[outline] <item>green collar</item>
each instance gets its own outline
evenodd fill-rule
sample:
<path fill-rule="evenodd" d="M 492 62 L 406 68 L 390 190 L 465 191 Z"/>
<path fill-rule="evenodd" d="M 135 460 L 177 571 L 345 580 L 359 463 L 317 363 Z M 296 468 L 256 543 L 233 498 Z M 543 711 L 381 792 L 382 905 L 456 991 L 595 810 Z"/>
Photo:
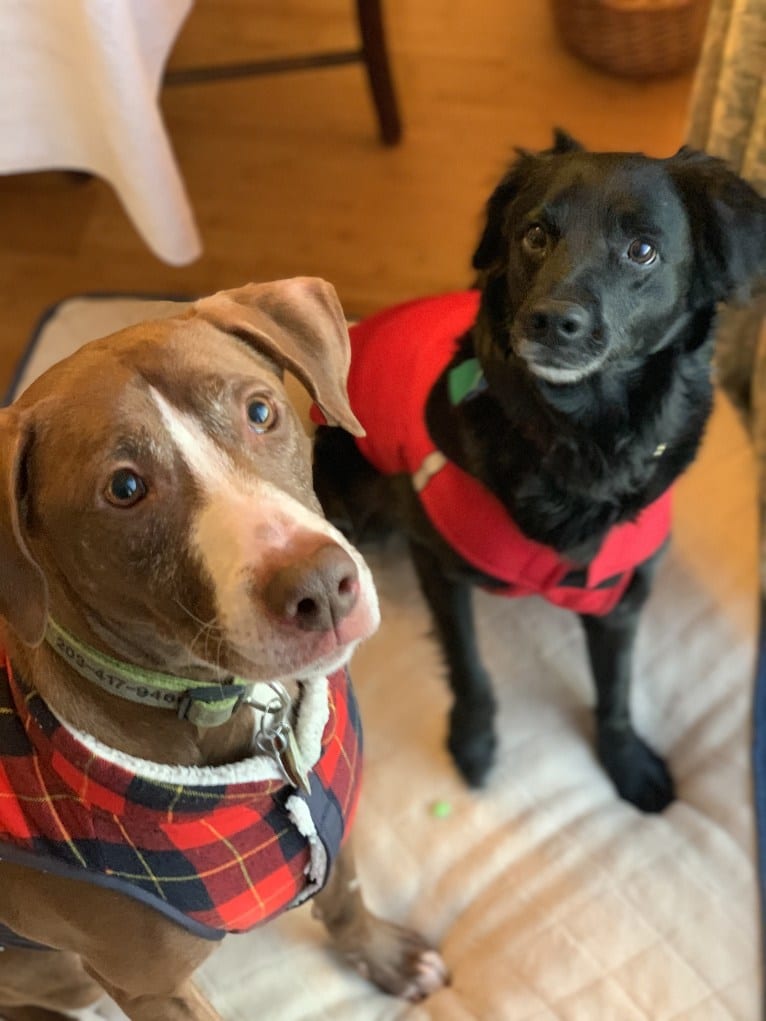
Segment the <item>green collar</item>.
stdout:
<path fill-rule="evenodd" d="M 105 691 L 135 703 L 174 711 L 180 719 L 184 719 L 199 727 L 212 727 L 228 721 L 253 688 L 253 682 L 232 676 L 226 684 L 213 684 L 149 670 L 117 660 L 83 643 L 49 618 L 45 638 L 50 647 L 71 667 L 83 677 Z"/>
<path fill-rule="evenodd" d="M 478 395 L 486 389 L 488 385 L 479 361 L 475 358 L 470 358 L 451 369 L 448 375 L 448 393 L 451 404 L 455 406 Z"/>

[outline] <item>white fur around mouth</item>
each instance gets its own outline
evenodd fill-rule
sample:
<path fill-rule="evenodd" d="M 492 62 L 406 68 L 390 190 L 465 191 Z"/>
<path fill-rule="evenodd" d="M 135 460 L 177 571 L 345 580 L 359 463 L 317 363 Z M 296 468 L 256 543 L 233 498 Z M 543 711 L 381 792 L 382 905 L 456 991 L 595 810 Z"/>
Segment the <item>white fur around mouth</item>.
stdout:
<path fill-rule="evenodd" d="M 536 361 L 533 351 L 541 346 L 522 338 L 516 346 L 518 357 L 524 362 L 531 374 L 547 382 L 560 385 L 577 383 L 599 371 L 604 362 L 604 358 L 598 358 L 585 366 L 571 367 L 559 365 L 542 364 Z"/>
<path fill-rule="evenodd" d="M 526 359 L 526 363 L 531 373 L 537 377 L 554 384 L 569 384 L 578 382 L 590 375 L 595 370 L 590 367 L 584 370 L 546 365 L 542 365 Z"/>

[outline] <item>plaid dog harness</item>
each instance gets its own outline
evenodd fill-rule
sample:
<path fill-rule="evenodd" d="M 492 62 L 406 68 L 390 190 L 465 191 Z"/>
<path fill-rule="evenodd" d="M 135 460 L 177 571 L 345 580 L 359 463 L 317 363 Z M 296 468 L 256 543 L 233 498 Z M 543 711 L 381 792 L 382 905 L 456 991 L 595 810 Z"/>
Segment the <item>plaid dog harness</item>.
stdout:
<path fill-rule="evenodd" d="M 348 386 L 352 409 L 367 433 L 356 441 L 361 452 L 381 474 L 409 474 L 427 516 L 446 541 L 470 564 L 505 583 L 505 587 L 491 591 L 508 596 L 541 595 L 554 604 L 585 614 L 604 615 L 614 608 L 629 584 L 635 568 L 658 550 L 670 532 L 671 503 L 669 490 L 642 511 L 635 521 L 617 525 L 608 532 L 596 557 L 583 572 L 549 547 L 525 537 L 500 501 L 479 481 L 448 460 L 436 448 L 425 426 L 425 408 L 429 393 L 455 353 L 458 341 L 475 322 L 479 307 L 479 291 L 468 291 L 415 300 L 383 311 L 351 327 L 352 355 Z"/>
<path fill-rule="evenodd" d="M 304 794 L 285 784 L 265 755 L 218 767 L 176 767 L 146 762 L 108 748 L 62 724 L 33 689 L 27 687 L 0 649 L 0 859 L 119 891 L 149 905 L 198 936 L 216 941 L 228 933 L 244 932 L 312 896 L 321 889 L 355 814 L 361 776 L 361 727 L 356 703 L 346 670 L 302 686 L 294 731 L 309 771 L 310 793 Z M 0 924 L 0 945 L 38 946 L 13 935 Z"/>

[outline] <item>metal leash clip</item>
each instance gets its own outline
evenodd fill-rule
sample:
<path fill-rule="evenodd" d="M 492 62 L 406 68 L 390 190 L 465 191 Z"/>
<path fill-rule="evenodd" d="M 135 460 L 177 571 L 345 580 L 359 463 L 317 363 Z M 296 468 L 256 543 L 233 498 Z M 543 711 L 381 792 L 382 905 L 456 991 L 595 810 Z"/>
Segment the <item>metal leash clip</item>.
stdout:
<path fill-rule="evenodd" d="M 269 685 L 275 696 L 265 703 L 258 702 L 253 696 L 246 697 L 244 701 L 261 712 L 260 722 L 254 737 L 254 745 L 257 750 L 274 758 L 279 764 L 288 781 L 295 787 L 301 789 L 305 794 L 310 794 L 310 780 L 302 762 L 302 757 L 289 718 L 291 705 L 289 696 L 285 688 L 279 682 L 270 682 Z"/>

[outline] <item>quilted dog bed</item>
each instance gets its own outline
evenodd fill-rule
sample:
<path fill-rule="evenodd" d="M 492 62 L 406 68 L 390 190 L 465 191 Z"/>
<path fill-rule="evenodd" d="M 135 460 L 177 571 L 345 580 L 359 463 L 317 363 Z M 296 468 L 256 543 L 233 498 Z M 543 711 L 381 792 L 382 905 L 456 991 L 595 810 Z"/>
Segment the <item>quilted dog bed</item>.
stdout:
<path fill-rule="evenodd" d="M 255 1017 L 305 1021 L 756 1021 L 760 1000 L 758 903 L 750 774 L 750 712 L 757 632 L 757 539 L 755 467 L 751 450 L 732 408 L 720 397 L 699 459 L 677 487 L 673 543 L 644 616 L 637 653 L 634 701 L 636 724 L 672 764 L 679 798 L 661 817 L 645 817 L 617 797 L 592 753 L 591 687 L 578 620 L 536 599 L 513 601 L 476 593 L 480 645 L 497 683 L 501 740 L 498 763 L 485 790 L 471 793 L 458 780 L 444 747 L 448 695 L 428 617 L 403 545 L 396 540 L 365 552 L 376 576 L 384 619 L 379 632 L 358 651 L 352 670 L 365 724 L 366 774 L 354 842 L 370 905 L 390 918 L 419 928 L 441 947 L 452 972 L 453 984 L 424 1003 L 410 1006 L 384 996 L 338 961 L 306 906 L 247 936 L 229 938 L 202 968 L 198 979 L 226 1021 L 251 1021 Z M 101 296 L 68 299 L 44 319 L 20 368 L 16 389 L 84 341 L 175 308 L 173 302 Z M 82 1018 L 122 1018 L 122 1014 L 106 1002 Z"/>

